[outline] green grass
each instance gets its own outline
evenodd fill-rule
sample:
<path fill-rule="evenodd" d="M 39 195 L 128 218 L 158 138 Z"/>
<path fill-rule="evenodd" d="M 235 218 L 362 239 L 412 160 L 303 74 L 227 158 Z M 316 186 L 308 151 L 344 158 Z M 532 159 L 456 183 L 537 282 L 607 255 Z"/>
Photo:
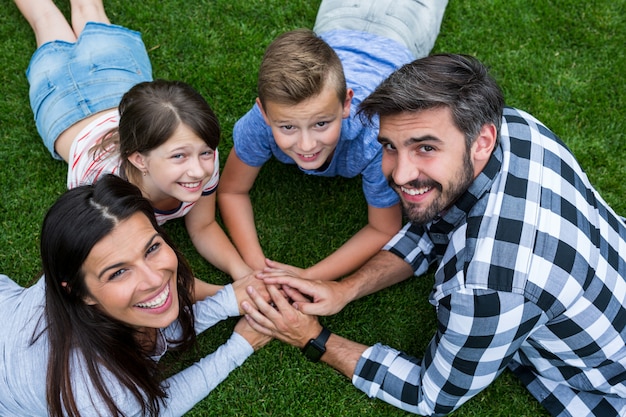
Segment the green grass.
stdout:
<path fill-rule="evenodd" d="M 456 52 L 473 54 L 489 65 L 505 92 L 508 104 L 527 110 L 552 128 L 571 148 L 601 194 L 618 213 L 626 215 L 626 173 L 622 161 L 626 154 L 625 85 L 626 6 L 620 1 L 544 0 L 453 1 L 449 4 L 434 52 Z M 319 1 L 237 0 L 149 0 L 138 2 L 111 0 L 105 3 L 112 21 L 141 31 L 150 53 L 156 77 L 185 80 L 202 92 L 213 106 L 223 125 L 222 162 L 230 149 L 233 123 L 250 107 L 256 95 L 256 72 L 265 46 L 281 32 L 298 27 L 312 27 Z M 35 45 L 31 31 L 13 4 L 5 4 L 0 13 L 0 55 L 2 100 L 0 104 L 0 227 L 0 271 L 26 286 L 39 272 L 38 245 L 40 225 L 45 211 L 65 188 L 66 164 L 52 160 L 38 138 L 28 101 L 28 86 L 24 73 Z M 308 363 L 296 349 L 274 341 L 257 353 L 190 412 L 189 416 L 402 416 L 409 415 L 378 400 L 370 400 L 341 375 L 325 365 Z M 262 245 L 271 258 L 306 267 L 332 251 L 365 223 L 366 215 L 359 180 L 309 178 L 292 168 L 271 162 L 264 167 L 252 193 Z M 336 333 L 369 344 L 380 341 L 421 357 L 436 327 L 434 311 L 427 299 L 433 277 L 425 275 L 353 303 L 337 315 L 322 319 Z M 537 416 L 548 415 L 508 371 L 492 385 L 455 412 L 454 416 Z M 227 283 L 228 278 L 198 257 L 179 220 L 166 225 L 200 277 L 212 282 Z M 233 329 L 235 319 L 211 329 L 201 338 L 201 352 L 205 355 L 224 342 Z M 190 357 L 172 365 L 179 368 L 194 360 Z"/>

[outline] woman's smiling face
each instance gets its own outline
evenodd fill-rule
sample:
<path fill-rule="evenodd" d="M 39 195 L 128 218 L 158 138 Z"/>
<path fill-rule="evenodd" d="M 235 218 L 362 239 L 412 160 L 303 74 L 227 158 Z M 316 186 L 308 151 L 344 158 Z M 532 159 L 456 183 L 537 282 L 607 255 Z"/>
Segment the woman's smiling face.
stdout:
<path fill-rule="evenodd" d="M 117 224 L 112 232 L 99 241 L 92 249 L 82 267 L 86 287 L 89 294 L 84 301 L 88 304 L 93 305 L 109 316 L 137 328 L 165 328 L 178 317 L 179 307 L 177 288 L 177 274 L 178 260 L 174 251 L 154 228 L 148 218 L 143 213 L 137 213 Z"/>

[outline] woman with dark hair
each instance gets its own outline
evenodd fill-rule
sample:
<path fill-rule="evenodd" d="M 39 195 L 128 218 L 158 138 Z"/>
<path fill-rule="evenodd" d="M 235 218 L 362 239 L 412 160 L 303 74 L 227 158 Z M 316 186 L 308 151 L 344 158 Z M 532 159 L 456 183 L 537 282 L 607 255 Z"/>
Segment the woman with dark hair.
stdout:
<path fill-rule="evenodd" d="M 113 175 L 107 175 L 93 184 L 71 189 L 61 196 L 48 212 L 44 220 L 41 237 L 41 252 L 44 275 L 32 287 L 22 288 L 5 276 L 0 274 L 0 311 L 11 317 L 0 330 L 0 415 L 90 416 L 95 415 L 130 416 L 182 415 L 204 397 L 236 367 L 270 339 L 251 329 L 244 319 L 238 322 L 230 339 L 213 353 L 165 380 L 157 361 L 169 350 L 184 352 L 194 346 L 197 334 L 226 318 L 240 315 L 238 299 L 245 297 L 245 282 L 255 280 L 251 277 L 225 286 L 214 296 L 192 303 L 194 278 L 187 263 L 174 247 L 155 219 L 151 204 L 135 186 Z"/>
<path fill-rule="evenodd" d="M 109 173 L 119 176 L 138 186 L 152 205 L 159 224 L 175 218 L 184 217 L 187 230 L 198 252 L 213 265 L 237 279 L 252 273 L 217 222 L 215 194 L 219 179 L 218 145 L 221 133 L 217 117 L 202 95 L 185 83 L 178 81 L 153 80 L 151 64 L 140 33 L 110 23 L 101 0 L 71 0 L 71 26 L 52 0 L 15 0 L 16 5 L 34 30 L 37 46 L 26 73 L 30 86 L 30 101 L 39 134 L 53 157 L 68 162 L 67 187 L 71 188 L 96 181 L 100 176 Z"/>

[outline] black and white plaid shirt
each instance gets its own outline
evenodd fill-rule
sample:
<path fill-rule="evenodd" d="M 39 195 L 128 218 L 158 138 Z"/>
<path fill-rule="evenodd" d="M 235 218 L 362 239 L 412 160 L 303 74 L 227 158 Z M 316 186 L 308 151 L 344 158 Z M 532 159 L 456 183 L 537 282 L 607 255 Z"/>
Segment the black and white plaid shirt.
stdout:
<path fill-rule="evenodd" d="M 500 135 L 501 141 L 484 170 L 449 211 L 425 227 L 408 224 L 384 247 L 412 265 L 416 275 L 424 274 L 433 262 L 438 263 L 430 301 L 437 308 L 438 328 L 422 361 L 380 344 L 368 348 L 359 361 L 353 379 L 354 385 L 366 393 L 406 410 L 424 415 L 449 413 L 489 385 L 508 365 L 553 416 L 626 416 L 626 226 L 596 192 L 571 153 L 555 135 L 528 113 L 506 107 Z"/>

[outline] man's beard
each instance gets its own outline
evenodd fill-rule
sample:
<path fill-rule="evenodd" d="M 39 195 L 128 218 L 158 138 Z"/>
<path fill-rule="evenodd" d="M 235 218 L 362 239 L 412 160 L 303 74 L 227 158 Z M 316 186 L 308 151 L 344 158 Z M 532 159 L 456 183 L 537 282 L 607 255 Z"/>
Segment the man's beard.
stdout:
<path fill-rule="evenodd" d="M 425 207 L 421 205 L 408 202 L 401 198 L 403 213 L 408 220 L 415 224 L 423 225 L 432 221 L 445 210 L 451 206 L 470 186 L 474 179 L 474 168 L 468 152 L 465 151 L 462 169 L 457 172 L 453 179 L 449 182 L 444 192 L 442 184 L 430 179 L 426 180 L 416 180 L 405 184 L 417 189 L 424 187 L 430 187 L 433 189 L 428 192 L 438 191 L 439 194 L 432 203 Z M 399 186 L 393 182 L 390 175 L 388 181 L 391 187 L 402 197 L 402 194 Z"/>

